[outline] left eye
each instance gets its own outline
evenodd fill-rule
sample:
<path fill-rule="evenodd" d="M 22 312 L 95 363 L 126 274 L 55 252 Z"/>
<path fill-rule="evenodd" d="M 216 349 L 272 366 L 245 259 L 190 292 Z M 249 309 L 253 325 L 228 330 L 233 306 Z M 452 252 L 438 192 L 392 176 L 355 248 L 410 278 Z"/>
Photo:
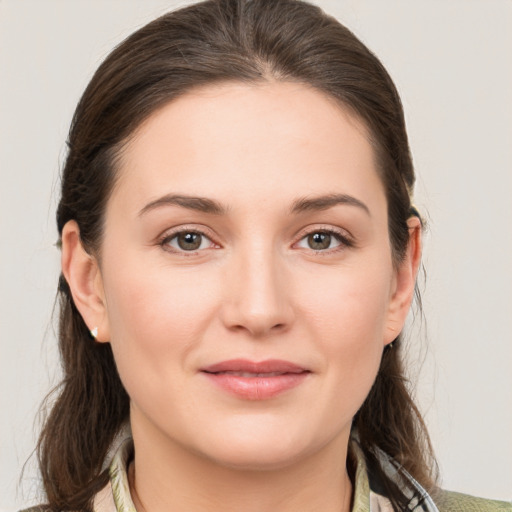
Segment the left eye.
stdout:
<path fill-rule="evenodd" d="M 211 240 L 203 234 L 192 231 L 185 231 L 176 234 L 173 236 L 166 239 L 164 243 L 179 251 L 196 251 L 210 247 L 212 244 Z"/>
<path fill-rule="evenodd" d="M 332 249 L 342 245 L 342 241 L 341 241 L 339 236 L 333 233 L 324 231 L 317 231 L 309 234 L 300 240 L 298 244 L 298 247 L 310 249 L 317 251 Z"/>

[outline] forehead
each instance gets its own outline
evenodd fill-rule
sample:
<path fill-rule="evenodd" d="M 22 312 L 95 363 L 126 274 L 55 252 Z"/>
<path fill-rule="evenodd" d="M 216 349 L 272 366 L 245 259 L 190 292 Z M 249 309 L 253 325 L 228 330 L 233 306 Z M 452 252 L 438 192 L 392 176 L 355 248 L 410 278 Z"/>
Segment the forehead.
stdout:
<path fill-rule="evenodd" d="M 272 82 L 253 85 L 230 83 L 198 88 L 170 102 L 150 116 L 136 131 L 121 155 L 117 187 L 113 195 L 122 195 L 133 204 L 143 207 L 143 202 L 166 193 L 191 193 L 235 203 L 239 201 L 249 204 L 253 201 L 280 202 L 300 196 L 331 193 L 350 193 L 368 201 L 383 196 L 382 185 L 377 175 L 373 149 L 365 126 L 361 121 L 333 99 L 310 87 L 298 83 Z"/>

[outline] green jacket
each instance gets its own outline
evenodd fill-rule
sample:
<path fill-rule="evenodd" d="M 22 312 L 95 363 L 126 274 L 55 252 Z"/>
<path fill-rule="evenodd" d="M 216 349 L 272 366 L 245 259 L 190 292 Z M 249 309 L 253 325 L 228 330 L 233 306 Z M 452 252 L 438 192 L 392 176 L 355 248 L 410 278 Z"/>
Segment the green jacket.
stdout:
<path fill-rule="evenodd" d="M 512 511 L 512 503 L 485 499 L 475 497 L 455 492 L 441 491 L 437 497 L 436 502 L 439 512 L 481 512 L 485 511 L 492 512 L 497 512 Z"/>
<path fill-rule="evenodd" d="M 497 501 L 479 498 L 459 493 L 438 489 L 434 496 L 430 496 L 422 486 L 410 475 L 404 471 L 409 481 L 409 485 L 416 490 L 406 493 L 410 495 L 411 501 L 407 510 L 417 512 L 492 512 L 505 511 L 512 512 L 512 502 Z M 371 481 L 365 458 L 357 442 L 353 440 L 350 445 L 351 453 L 356 461 L 356 475 L 354 484 L 354 504 L 351 512 L 393 512 L 392 506 L 387 499 L 373 490 L 379 486 Z M 393 463 L 387 455 L 381 452 L 380 461 L 387 474 L 402 488 L 397 477 L 397 464 Z M 422 501 L 416 498 L 423 497 Z"/>

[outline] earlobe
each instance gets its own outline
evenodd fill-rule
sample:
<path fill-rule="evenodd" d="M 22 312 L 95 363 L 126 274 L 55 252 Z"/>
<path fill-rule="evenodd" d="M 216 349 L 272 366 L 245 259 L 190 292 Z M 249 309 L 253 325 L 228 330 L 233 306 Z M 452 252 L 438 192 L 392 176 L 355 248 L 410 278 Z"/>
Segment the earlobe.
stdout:
<path fill-rule="evenodd" d="M 407 220 L 409 231 L 409 240 L 407 249 L 403 259 L 396 270 L 388 314 L 386 330 L 384 338 L 384 344 L 386 345 L 393 342 L 403 329 L 414 294 L 417 275 L 421 259 L 421 238 L 422 228 L 420 218 L 413 216 Z"/>
<path fill-rule="evenodd" d="M 67 222 L 62 231 L 62 254 L 61 259 L 62 271 L 70 289 L 74 303 L 91 333 L 95 333 L 95 341 L 104 342 L 110 340 L 107 312 L 100 269 L 96 258 L 87 252 L 82 245 L 78 224 L 73 220 Z"/>

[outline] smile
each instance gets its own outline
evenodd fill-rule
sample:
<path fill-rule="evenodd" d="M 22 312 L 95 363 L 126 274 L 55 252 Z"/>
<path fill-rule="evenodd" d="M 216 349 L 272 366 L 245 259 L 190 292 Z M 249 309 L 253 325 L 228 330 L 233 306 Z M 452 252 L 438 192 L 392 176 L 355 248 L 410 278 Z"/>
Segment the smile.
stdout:
<path fill-rule="evenodd" d="M 233 375 L 241 377 L 253 378 L 258 377 L 274 377 L 282 375 L 286 374 L 285 373 L 279 372 L 257 373 L 246 372 L 236 371 L 227 371 L 225 372 L 218 372 L 217 375 Z"/>
<path fill-rule="evenodd" d="M 303 367 L 290 362 L 278 360 L 270 360 L 259 362 L 237 359 L 214 364 L 200 370 L 208 379 L 222 390 L 246 400 L 263 400 L 272 398 L 300 385 L 311 372 Z"/>

